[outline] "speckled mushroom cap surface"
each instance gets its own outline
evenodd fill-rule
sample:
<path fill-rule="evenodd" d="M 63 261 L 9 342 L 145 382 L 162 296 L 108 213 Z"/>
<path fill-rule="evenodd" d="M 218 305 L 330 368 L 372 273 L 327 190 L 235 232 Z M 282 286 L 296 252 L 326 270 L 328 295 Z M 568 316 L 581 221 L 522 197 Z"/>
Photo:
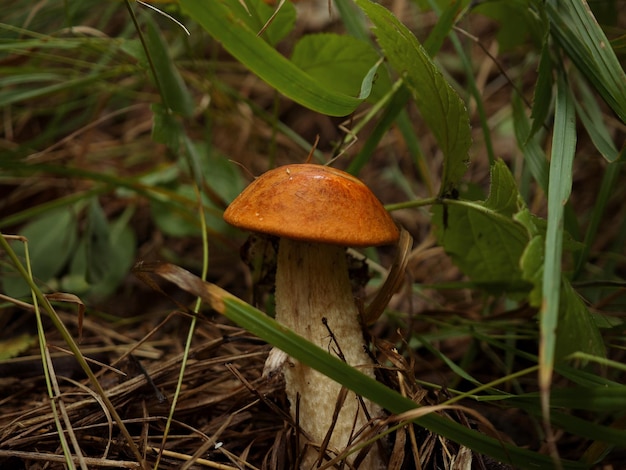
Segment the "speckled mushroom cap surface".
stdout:
<path fill-rule="evenodd" d="M 313 164 L 292 164 L 276 168 L 265 173 L 252 182 L 229 206 L 224 213 L 224 220 L 234 226 L 251 231 L 303 241 L 349 246 L 375 246 L 395 243 L 399 236 L 398 228 L 380 202 L 365 184 L 348 173 L 330 167 Z"/>

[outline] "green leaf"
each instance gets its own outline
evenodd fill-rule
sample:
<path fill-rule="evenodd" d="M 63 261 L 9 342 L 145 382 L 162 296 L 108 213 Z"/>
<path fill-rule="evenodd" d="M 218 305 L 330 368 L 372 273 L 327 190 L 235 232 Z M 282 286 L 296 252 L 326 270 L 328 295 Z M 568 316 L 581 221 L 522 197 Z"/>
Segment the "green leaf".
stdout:
<path fill-rule="evenodd" d="M 506 217 L 511 217 L 525 206 L 517 190 L 516 182 L 508 168 L 502 160 L 498 160 L 491 168 L 491 183 L 489 196 L 485 202 L 484 206 Z"/>
<path fill-rule="evenodd" d="M 356 97 L 337 92 L 324 86 L 279 53 L 246 25 L 244 20 L 236 14 L 240 7 L 239 0 L 214 0 L 200 2 L 196 0 L 181 0 L 181 6 L 186 12 L 217 40 L 221 42 L 224 48 L 238 60 L 271 86 L 292 100 L 314 111 L 333 116 L 345 116 L 353 112 L 362 100 Z"/>
<path fill-rule="evenodd" d="M 483 202 L 445 200 L 447 216 L 443 215 L 445 209 L 437 206 L 433 207 L 433 222 L 436 226 L 435 233 L 439 242 L 458 267 L 475 283 L 480 283 L 485 289 L 495 292 L 525 292 L 530 288 L 522 275 L 520 260 L 530 238 L 524 226 L 513 219 L 513 215 L 521 209 L 523 205 L 513 178 L 503 161 L 497 161 L 492 168 L 491 192 L 487 200 Z"/>
<path fill-rule="evenodd" d="M 133 230 L 128 224 L 128 219 L 132 213 L 132 207 L 121 217 L 109 223 L 109 239 L 110 243 L 108 269 L 101 278 L 88 282 L 87 275 L 90 268 L 88 264 L 86 236 L 81 239 L 71 262 L 68 275 L 63 277 L 61 286 L 64 291 L 77 293 L 92 300 L 103 299 L 112 294 L 128 274 L 135 259 L 136 238 Z"/>
<path fill-rule="evenodd" d="M 341 35 L 330 33 L 321 33 L 303 36 L 296 44 L 291 58 L 292 62 L 303 70 L 325 87 L 347 95 L 367 98 L 368 92 L 365 96 L 361 94 L 364 78 L 369 78 L 368 88 L 371 88 L 373 76 L 367 76 L 380 58 L 374 49 L 367 43 L 350 36 Z"/>
<path fill-rule="evenodd" d="M 433 28 L 424 42 L 423 47 L 431 57 L 435 56 L 442 46 L 445 39 L 450 33 L 462 10 L 467 7 L 466 0 L 455 0 L 450 2 L 446 5 L 442 5 L 443 10 L 439 16 L 438 20 Z"/>
<path fill-rule="evenodd" d="M 67 209 L 52 211 L 30 222 L 19 230 L 19 234 L 27 238 L 29 242 L 29 251 L 33 276 L 37 283 L 50 283 L 63 269 L 76 248 L 78 227 L 76 217 L 72 210 Z M 14 273 L 4 272 L 2 278 L 2 284 L 5 294 L 17 298 L 26 296 L 30 291 L 28 284 L 22 278 L 16 277 Z M 23 244 L 15 242 L 14 252 L 24 260 L 25 253 Z"/>
<path fill-rule="evenodd" d="M 548 185 L 548 177 L 549 169 L 545 153 L 541 145 L 541 141 L 538 134 L 531 135 L 531 125 L 529 120 L 524 111 L 524 106 L 519 96 L 515 95 L 512 104 L 514 128 L 517 142 L 520 149 L 524 155 L 524 163 L 543 191 L 547 193 Z"/>
<path fill-rule="evenodd" d="M 155 223 L 161 231 L 169 236 L 175 237 L 200 236 L 200 227 L 196 212 L 196 192 L 193 185 L 183 184 L 176 187 L 173 191 L 178 200 L 182 200 L 186 202 L 186 206 L 183 210 L 177 204 L 172 201 L 168 201 L 152 200 L 150 204 L 151 213 Z M 214 204 L 206 198 L 203 198 L 203 203 L 206 209 L 207 227 L 212 230 L 218 232 L 226 232 L 229 226 L 222 219 L 221 214 L 222 210 L 217 210 Z"/>
<path fill-rule="evenodd" d="M 333 2 L 340 14 L 342 23 L 348 34 L 358 39 L 366 41 L 371 41 L 368 28 L 366 24 L 366 18 L 362 11 L 356 6 L 352 0 L 336 0 Z"/>
<path fill-rule="evenodd" d="M 546 40 L 542 48 L 537 74 L 537 80 L 535 85 L 531 116 L 532 120 L 532 126 L 527 138 L 533 137 L 539 129 L 543 127 L 546 122 L 552 103 L 553 75 L 553 66 L 549 48 L 549 44 Z"/>
<path fill-rule="evenodd" d="M 180 150 L 181 146 L 182 136 L 184 134 L 184 130 L 179 120 L 166 108 L 159 104 L 153 104 L 151 107 L 153 114 L 152 138 L 155 142 L 164 144 L 173 152 L 177 154 Z"/>
<path fill-rule="evenodd" d="M 187 140 L 187 151 L 194 155 L 193 159 L 197 166 L 193 171 L 199 171 L 199 178 L 203 183 L 202 200 L 207 226 L 212 232 L 227 233 L 231 228 L 222 218 L 223 208 L 239 194 L 245 185 L 237 166 L 207 145 Z M 162 173 L 154 174 L 149 183 L 163 187 L 167 186 L 171 190 L 163 197 L 151 199 L 150 205 L 153 217 L 160 230 L 169 235 L 177 237 L 198 235 L 200 228 L 197 214 L 198 208 L 196 191 L 193 185 L 179 183 L 183 174 L 190 173 L 187 165 L 181 162 L 179 166 Z"/>
<path fill-rule="evenodd" d="M 600 108 L 598 101 L 589 88 L 588 84 L 582 80 L 576 80 L 577 90 L 580 95 L 580 99 L 575 101 L 577 115 L 580 119 L 593 143 L 596 148 L 608 162 L 614 162 L 619 158 L 620 154 L 615 145 L 609 131 L 606 126 L 602 110 Z"/>
<path fill-rule="evenodd" d="M 226 157 L 204 142 L 195 142 L 194 145 L 197 153 L 201 156 L 200 165 L 202 169 L 204 179 L 214 193 L 225 203 L 229 203 L 238 196 L 246 185 L 246 183 L 242 177 L 238 167 Z"/>
<path fill-rule="evenodd" d="M 162 94 L 163 101 L 166 107 L 184 116 L 191 116 L 194 108 L 193 100 L 183 80 L 175 66 L 168 52 L 168 47 L 163 38 L 155 23 L 147 17 L 146 47 L 154 66 L 154 71 L 157 75 L 155 79 Z"/>
<path fill-rule="evenodd" d="M 567 1 L 551 0 L 545 3 L 546 10 L 551 24 L 551 32 L 557 41 L 580 70 L 622 121 L 626 123 L 626 75 L 607 38 L 584 0 L 573 0 Z"/>
<path fill-rule="evenodd" d="M 576 141 L 575 115 L 573 101 L 562 74 L 558 76 L 556 100 L 555 117 L 550 165 L 548 197 L 548 213 L 545 244 L 545 259 L 542 286 L 543 297 L 540 314 L 540 330 L 541 334 L 539 382 L 543 392 L 548 393 L 554 366 L 558 323 L 560 307 L 564 221 L 564 207 L 570 195 L 572 183 L 572 167 Z"/>
<path fill-rule="evenodd" d="M 26 351 L 31 347 L 37 344 L 37 337 L 24 333 L 23 334 L 12 336 L 4 340 L 0 341 L 0 361 L 10 359 L 18 356 L 22 353 Z"/>
<path fill-rule="evenodd" d="M 601 357 L 606 357 L 605 347 L 597 324 L 582 300 L 567 280 L 563 278 L 562 283 L 558 324 L 558 332 L 555 349 L 555 360 L 560 360 L 575 352 L 582 352 Z"/>
<path fill-rule="evenodd" d="M 102 280 L 108 273 L 111 268 L 112 254 L 113 250 L 110 238 L 110 231 L 108 221 L 97 198 L 93 198 L 91 203 L 88 209 L 87 218 L 86 230 L 84 234 L 86 254 L 86 280 L 90 283 L 96 283 Z"/>
<path fill-rule="evenodd" d="M 501 25 L 497 33 L 497 40 L 500 51 L 504 52 L 509 51 L 513 48 L 527 44 L 529 39 L 539 43 L 542 36 L 542 29 L 537 17 L 537 12 L 530 9 L 528 0 L 494 0 L 479 3 L 474 10 L 475 13 L 480 13 L 497 21 Z"/>
<path fill-rule="evenodd" d="M 385 8 L 368 0 L 356 0 L 357 4 L 363 9 L 375 26 L 374 33 L 390 64 L 403 79 L 407 87 L 411 92 L 423 118 L 435 137 L 444 155 L 442 182 L 439 194 L 444 195 L 452 193 L 467 169 L 468 153 L 471 143 L 471 134 L 467 109 L 457 93 L 445 79 L 442 74 L 413 34 Z"/>
<path fill-rule="evenodd" d="M 541 285 L 543 276 L 544 250 L 545 244 L 545 237 L 538 235 L 533 237 L 527 245 L 522 254 L 520 261 L 520 266 L 522 270 L 522 275 L 523 279 L 531 283 L 533 287 L 529 294 L 528 298 L 530 305 L 537 308 L 541 306 L 542 298 L 543 294 Z"/>

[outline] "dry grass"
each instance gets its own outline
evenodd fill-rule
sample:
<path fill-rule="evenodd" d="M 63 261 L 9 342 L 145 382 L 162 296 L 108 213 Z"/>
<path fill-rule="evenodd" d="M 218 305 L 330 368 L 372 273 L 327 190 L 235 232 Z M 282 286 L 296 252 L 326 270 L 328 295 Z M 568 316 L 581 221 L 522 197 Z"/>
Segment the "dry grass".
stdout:
<path fill-rule="evenodd" d="M 183 356 L 181 331 L 187 327 L 190 318 L 185 313 L 174 311 L 168 314 L 141 316 L 129 321 L 112 322 L 89 318 L 85 321 L 81 349 L 90 363 L 106 393 L 151 467 L 159 460 L 159 468 L 288 468 L 295 457 L 294 451 L 299 432 L 289 415 L 281 377 L 263 378 L 262 371 L 269 347 L 240 329 L 223 323 L 220 318 L 201 317 L 196 329 L 194 343 L 189 353 L 182 386 L 166 443 L 162 441 L 170 404 L 168 400 L 175 392 Z M 59 385 L 54 403 L 64 405 L 54 412 L 46 395 L 40 357 L 30 356 L 1 362 L 3 412 L 0 424 L 1 457 L 7 465 L 20 461 L 28 468 L 65 468 L 64 458 L 59 452 L 59 439 L 55 424 L 58 414 L 81 449 L 73 457 L 76 467 L 84 465 L 88 468 L 140 468 L 105 407 L 59 338 L 52 332 L 48 338 L 53 367 L 53 381 Z M 406 468 L 407 463 L 419 459 L 427 468 L 439 461 L 450 463 L 450 457 L 440 453 L 442 443 L 412 425 L 405 425 L 385 440 L 393 468 Z M 437 396 L 428 396 L 415 382 L 413 372 L 415 365 L 407 361 L 385 342 L 381 342 L 381 357 L 394 366 L 380 370 L 380 379 L 422 404 L 437 402 Z M 73 314 L 60 312 L 61 317 L 76 332 L 76 319 Z"/>

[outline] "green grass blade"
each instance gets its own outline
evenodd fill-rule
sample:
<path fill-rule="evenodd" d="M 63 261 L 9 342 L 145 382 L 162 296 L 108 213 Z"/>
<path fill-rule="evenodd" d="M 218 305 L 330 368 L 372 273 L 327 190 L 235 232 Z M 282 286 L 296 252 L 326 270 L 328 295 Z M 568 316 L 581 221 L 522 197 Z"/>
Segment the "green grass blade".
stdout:
<path fill-rule="evenodd" d="M 552 407 L 564 408 L 602 412 L 615 412 L 626 409 L 626 387 L 622 386 L 604 387 L 606 386 L 588 387 L 577 386 L 552 391 L 551 396 Z M 528 400 L 535 402 L 538 397 L 538 393 L 529 393 L 522 395 L 517 395 L 516 400 Z"/>
<path fill-rule="evenodd" d="M 594 17 L 592 12 L 585 0 L 551 0 L 545 4 L 547 13 L 552 26 L 551 30 L 555 38 L 571 58 L 579 69 L 624 123 L 626 121 L 626 75 L 607 38 Z"/>
<path fill-rule="evenodd" d="M 613 162 L 618 159 L 620 154 L 614 143 L 609 130 L 606 125 L 602 111 L 596 98 L 585 81 L 579 79 L 575 74 L 573 78 L 577 84 L 576 89 L 579 93 L 580 97 L 576 102 L 576 113 L 596 148 L 608 162 Z"/>
<path fill-rule="evenodd" d="M 0 107 L 4 107 L 22 101 L 40 98 L 57 93 L 70 91 L 82 87 L 88 86 L 100 81 L 105 81 L 120 74 L 122 72 L 119 68 L 99 73 L 93 74 L 83 77 L 70 79 L 66 79 L 61 82 L 35 88 L 16 91 L 8 91 L 0 94 Z"/>
<path fill-rule="evenodd" d="M 347 171 L 352 174 L 357 175 L 368 161 L 373 153 L 376 149 L 380 141 L 398 117 L 403 111 L 410 96 L 408 90 L 404 87 L 400 87 L 393 95 L 384 108 L 381 115 L 372 131 L 370 133 L 361 149 L 354 159 L 349 164 Z"/>
<path fill-rule="evenodd" d="M 49 318 L 74 355 L 75 359 L 87 376 L 91 384 L 95 391 L 100 397 L 105 406 L 118 427 L 124 439 L 127 443 L 131 451 L 139 463 L 143 465 L 144 460 L 134 441 L 124 423 L 101 384 L 95 376 L 73 337 L 50 303 L 28 273 L 13 249 L 12 249 L 4 235 L 0 232 L 0 247 L 8 256 L 11 262 L 21 276 L 29 285 L 38 302 L 47 313 Z"/>
<path fill-rule="evenodd" d="M 431 0 L 430 5 L 437 14 L 440 15 L 438 20 L 433 29 L 423 44 L 424 48 L 430 56 L 435 56 L 442 46 L 445 39 L 450 33 L 461 12 L 462 6 L 461 0 L 456 0 L 453 2 L 449 2 L 449 4 L 445 9 L 441 9 L 436 3 Z"/>
<path fill-rule="evenodd" d="M 540 141 L 537 135 L 531 133 L 531 123 L 524 111 L 524 106 L 519 95 L 515 95 L 512 101 L 512 107 L 515 136 L 520 149 L 523 152 L 525 165 L 532 176 L 544 192 L 547 192 L 548 187 L 549 169 Z"/>
<path fill-rule="evenodd" d="M 271 344 L 279 348 L 297 360 L 317 370 L 360 395 L 373 401 L 395 414 L 399 414 L 419 407 L 415 402 L 355 369 L 331 354 L 294 333 L 260 311 L 213 284 L 202 282 L 199 278 L 179 267 L 167 264 L 138 265 L 135 271 L 141 276 L 145 276 L 147 272 L 153 272 L 174 283 L 184 290 L 199 296 L 216 311 L 223 314 L 230 320 Z M 499 441 L 437 414 L 432 413 L 419 418 L 416 422 L 433 432 L 466 446 L 477 452 L 491 456 L 504 462 L 510 462 L 519 467 L 542 469 L 552 469 L 553 465 L 549 457 Z M 565 469 L 585 469 L 586 465 L 563 460 L 562 465 Z"/>
<path fill-rule="evenodd" d="M 574 104 L 563 75 L 559 74 L 557 85 L 555 117 L 549 178 L 548 201 L 548 216 L 546 233 L 544 269 L 542 286 L 543 298 L 540 317 L 539 385 L 542 395 L 542 407 L 546 431 L 550 430 L 550 390 L 554 366 L 557 337 L 556 332 L 560 307 L 562 250 L 564 223 L 564 207 L 570 195 L 572 183 L 572 167 L 577 137 L 576 132 Z M 556 460 L 556 449 L 552 449 L 552 455 Z"/>
<path fill-rule="evenodd" d="M 552 95 L 554 84 L 553 72 L 554 67 L 549 46 L 549 42 L 545 40 L 542 48 L 537 71 L 537 79 L 535 83 L 531 113 L 532 123 L 532 127 L 527 137 L 532 138 L 546 123 L 553 100 Z"/>
<path fill-rule="evenodd" d="M 66 465 L 71 469 L 75 468 L 65 434 L 66 434 L 60 419 L 58 407 L 63 402 L 57 402 L 58 397 L 53 389 L 51 375 L 53 371 L 51 370 L 52 364 L 50 360 L 44 325 L 42 319 L 41 310 L 35 293 L 31 292 L 36 321 L 39 344 L 39 349 L 42 361 L 42 368 L 48 393 L 51 408 L 54 418 L 55 425 L 59 438 L 60 443 L 65 459 Z M 30 254 L 28 247 L 28 239 L 23 239 L 23 248 L 25 263 L 29 279 L 33 284 L 35 281 L 32 269 Z M 71 423 L 66 431 L 71 432 Z"/>
<path fill-rule="evenodd" d="M 224 314 L 231 320 L 268 342 L 280 348 L 296 359 L 312 367 L 364 397 L 376 402 L 393 413 L 398 414 L 416 408 L 417 404 L 346 364 L 342 361 L 283 327 L 270 318 L 238 299 L 224 299 Z M 431 414 L 418 419 L 418 423 L 436 434 L 444 436 L 476 451 L 504 461 L 521 463 L 533 468 L 552 468 L 552 461 L 545 456 L 497 441 L 436 414 Z M 563 461 L 563 468 L 586 468 L 584 465 Z"/>
<path fill-rule="evenodd" d="M 626 431 L 597 423 L 571 415 L 572 414 L 556 411 L 551 412 L 551 421 L 553 425 L 562 429 L 568 433 L 606 444 L 622 446 L 626 439 Z M 537 416 L 541 414 L 537 412 L 535 403 L 508 397 L 507 399 L 510 407 L 517 406 L 532 415 Z"/>
<path fill-rule="evenodd" d="M 168 46 L 165 42 L 155 22 L 148 19 L 146 23 L 147 28 L 145 38 L 146 54 L 150 56 L 151 63 L 154 67 L 153 73 L 156 81 L 157 80 L 164 104 L 170 109 L 184 116 L 188 117 L 192 115 L 194 108 L 193 99 L 186 85 L 174 64 L 168 52 Z"/>
<path fill-rule="evenodd" d="M 234 15 L 230 6 L 238 0 L 217 0 L 201 2 L 194 0 L 181 0 L 181 7 L 210 34 L 221 43 L 226 50 L 258 76 L 285 96 L 314 111 L 333 116 L 345 116 L 353 112 L 362 100 L 356 97 L 338 93 L 321 85 L 313 78 L 300 69 L 263 40 Z"/>

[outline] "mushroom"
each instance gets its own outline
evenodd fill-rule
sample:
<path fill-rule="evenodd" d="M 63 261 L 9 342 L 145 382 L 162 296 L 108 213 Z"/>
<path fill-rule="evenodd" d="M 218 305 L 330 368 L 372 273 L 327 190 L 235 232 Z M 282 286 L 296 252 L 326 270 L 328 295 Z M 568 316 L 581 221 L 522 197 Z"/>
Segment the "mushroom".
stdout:
<path fill-rule="evenodd" d="M 306 163 L 282 166 L 269 171 L 257 178 L 229 205 L 224 214 L 225 221 L 239 228 L 280 237 L 277 260 L 275 300 L 276 320 L 311 342 L 336 355 L 369 376 L 374 377 L 373 362 L 366 349 L 359 312 L 353 297 L 347 266 L 346 247 L 376 246 L 395 243 L 399 236 L 398 228 L 380 202 L 363 182 L 347 173 L 330 167 Z M 341 385 L 307 366 L 289 358 L 283 366 L 287 394 L 294 419 L 297 411 L 300 426 L 311 442 L 304 451 L 301 468 L 311 468 L 321 459 L 315 449 L 321 445 L 332 426 L 332 433 L 327 449 L 337 453 L 342 451 L 354 440 L 356 432 L 382 411 L 376 405 L 349 392 L 338 415 L 334 417 L 336 403 L 341 391 Z M 365 469 L 385 468 L 374 445 L 359 466 Z M 354 455 L 347 461 L 354 462 Z"/>

